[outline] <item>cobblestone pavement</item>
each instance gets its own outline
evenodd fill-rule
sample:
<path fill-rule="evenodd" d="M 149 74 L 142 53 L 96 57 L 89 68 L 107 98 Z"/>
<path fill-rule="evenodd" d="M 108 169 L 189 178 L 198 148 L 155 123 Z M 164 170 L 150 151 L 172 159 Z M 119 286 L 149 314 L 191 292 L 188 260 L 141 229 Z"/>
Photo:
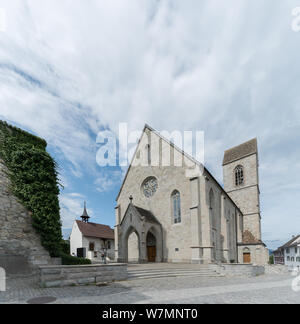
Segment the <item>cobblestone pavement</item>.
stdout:
<path fill-rule="evenodd" d="M 164 304 L 172 303 L 177 304 L 192 303 L 190 304 L 216 303 L 300 303 L 300 292 L 297 293 L 292 290 L 291 285 L 293 278 L 290 274 L 283 275 L 267 275 L 251 278 L 213 278 L 185 277 L 144 280 L 127 281 L 110 284 L 106 286 L 87 286 L 56 288 L 39 288 L 34 279 L 32 278 L 8 280 L 6 293 L 0 292 L 0 303 L 25 303 L 30 299 L 45 296 L 50 296 L 58 299 L 53 303 L 63 304 L 72 303 L 78 304 L 85 303 L 93 304 L 144 303 L 149 304 L 153 303 Z"/>

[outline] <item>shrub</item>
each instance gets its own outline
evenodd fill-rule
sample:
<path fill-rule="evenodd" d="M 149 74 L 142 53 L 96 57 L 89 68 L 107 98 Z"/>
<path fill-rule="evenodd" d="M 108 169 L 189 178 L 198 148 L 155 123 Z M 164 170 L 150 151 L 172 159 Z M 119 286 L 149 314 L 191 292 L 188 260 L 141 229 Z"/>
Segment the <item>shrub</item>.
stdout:
<path fill-rule="evenodd" d="M 61 243 L 61 251 L 64 255 L 65 254 L 69 255 L 70 253 L 70 241 L 66 240 L 62 240 Z"/>
<path fill-rule="evenodd" d="M 66 254 L 62 253 L 61 255 L 62 261 L 62 265 L 84 265 L 91 264 L 91 260 L 83 258 L 76 257 Z"/>

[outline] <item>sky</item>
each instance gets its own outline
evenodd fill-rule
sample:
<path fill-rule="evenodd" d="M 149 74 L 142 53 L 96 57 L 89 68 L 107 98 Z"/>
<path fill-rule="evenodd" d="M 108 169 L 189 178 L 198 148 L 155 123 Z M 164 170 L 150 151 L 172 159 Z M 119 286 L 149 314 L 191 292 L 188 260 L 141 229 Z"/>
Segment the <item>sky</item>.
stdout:
<path fill-rule="evenodd" d="M 274 249 L 300 232 L 300 93 L 299 89 L 300 65 L 300 33 L 296 19 L 298 0 L 229 0 L 222 2 L 218 0 L 110 0 L 0 0 L 0 118 L 46 139 L 48 143 L 48 150 L 59 164 L 60 181 L 64 185 L 60 195 L 61 215 L 65 234 L 69 233 L 73 221 L 81 215 L 85 199 L 92 221 L 115 226 L 114 210 L 116 197 L 126 170 L 122 168 L 102 168 L 96 162 L 98 131 L 109 130 L 117 131 L 119 123 L 127 123 L 129 130 L 142 130 L 145 122 L 158 130 L 205 131 L 205 164 L 222 185 L 222 160 L 224 150 L 257 136 L 259 148 L 263 240 Z"/>

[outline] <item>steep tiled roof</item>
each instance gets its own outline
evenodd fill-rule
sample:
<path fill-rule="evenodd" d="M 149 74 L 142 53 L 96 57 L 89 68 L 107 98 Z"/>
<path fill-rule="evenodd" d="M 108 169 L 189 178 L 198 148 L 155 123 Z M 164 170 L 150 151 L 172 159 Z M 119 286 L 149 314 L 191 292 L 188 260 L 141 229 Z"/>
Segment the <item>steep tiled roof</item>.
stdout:
<path fill-rule="evenodd" d="M 255 137 L 254 139 L 225 151 L 224 156 L 223 165 L 225 165 L 234 161 L 250 155 L 256 153 L 257 153 L 257 140 Z"/>
<path fill-rule="evenodd" d="M 87 223 L 77 220 L 76 222 L 79 228 L 79 229 L 84 236 L 105 239 L 114 239 L 114 230 L 109 227 L 110 226 L 100 224 L 92 223 Z"/>
<path fill-rule="evenodd" d="M 292 239 L 282 246 L 280 247 L 282 248 L 286 248 L 290 247 L 295 246 L 300 243 L 293 243 L 300 238 L 300 235 L 297 236 L 293 237 Z"/>
<path fill-rule="evenodd" d="M 255 238 L 253 234 L 249 231 L 247 230 L 243 232 L 243 244 L 259 244 L 263 242 Z"/>

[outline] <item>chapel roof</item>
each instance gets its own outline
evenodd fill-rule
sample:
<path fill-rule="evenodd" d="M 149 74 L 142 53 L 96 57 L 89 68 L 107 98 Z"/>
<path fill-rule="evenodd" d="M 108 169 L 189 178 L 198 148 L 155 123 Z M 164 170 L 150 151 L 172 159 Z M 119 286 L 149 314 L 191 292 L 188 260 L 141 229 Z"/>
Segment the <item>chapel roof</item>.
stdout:
<path fill-rule="evenodd" d="M 251 140 L 237 146 L 230 149 L 226 150 L 224 154 L 223 165 L 225 165 L 240 159 L 247 156 L 257 153 L 258 149 L 257 148 L 257 139 L 255 138 Z"/>
<path fill-rule="evenodd" d="M 84 236 L 105 239 L 114 239 L 114 230 L 107 225 L 92 223 L 87 223 L 77 220 L 76 221 L 79 229 Z"/>

